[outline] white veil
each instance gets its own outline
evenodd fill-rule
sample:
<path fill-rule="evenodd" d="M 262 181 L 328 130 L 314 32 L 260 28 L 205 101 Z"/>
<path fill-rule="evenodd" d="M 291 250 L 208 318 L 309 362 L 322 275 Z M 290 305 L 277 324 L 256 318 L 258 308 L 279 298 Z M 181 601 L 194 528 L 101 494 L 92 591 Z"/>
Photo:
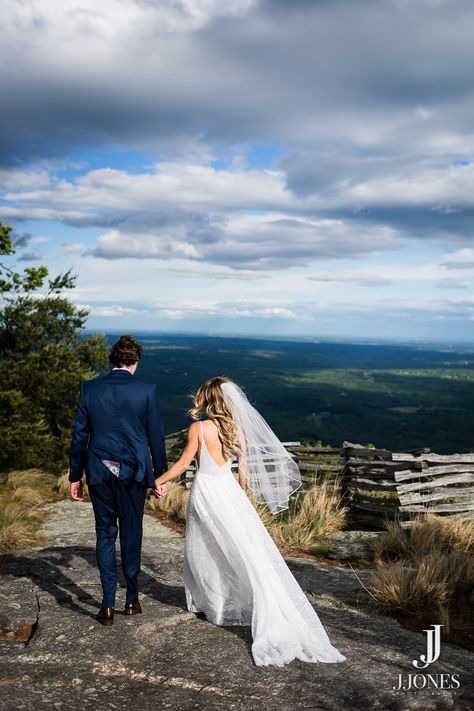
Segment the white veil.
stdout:
<path fill-rule="evenodd" d="M 296 463 L 264 419 L 257 410 L 253 407 L 240 387 L 232 382 L 223 382 L 221 386 L 226 401 L 231 411 L 237 426 L 243 451 L 239 464 L 243 465 L 247 478 L 247 483 L 257 502 L 265 503 L 269 508 L 272 514 L 276 514 L 288 508 L 289 497 L 301 486 L 301 477 L 299 469 Z"/>

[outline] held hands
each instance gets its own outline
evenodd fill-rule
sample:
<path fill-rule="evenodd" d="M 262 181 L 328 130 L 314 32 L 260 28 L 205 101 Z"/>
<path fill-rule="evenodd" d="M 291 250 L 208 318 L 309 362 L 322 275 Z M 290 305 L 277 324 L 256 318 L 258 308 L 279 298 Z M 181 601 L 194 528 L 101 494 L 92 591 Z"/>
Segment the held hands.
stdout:
<path fill-rule="evenodd" d="M 70 487 L 70 493 L 73 500 L 78 501 L 84 501 L 83 492 L 83 488 L 82 481 L 77 481 L 75 482 L 71 482 Z"/>
<path fill-rule="evenodd" d="M 78 501 L 84 501 L 83 490 L 83 486 L 82 481 L 77 481 L 75 482 L 71 482 L 70 487 L 70 493 L 73 500 Z M 166 486 L 163 484 L 157 486 L 152 490 L 152 494 L 159 499 L 163 497 L 166 493 Z"/>
<path fill-rule="evenodd" d="M 155 487 L 152 491 L 152 495 L 159 499 L 166 495 L 166 485 L 164 484 L 158 484 L 160 485 L 155 485 Z"/>

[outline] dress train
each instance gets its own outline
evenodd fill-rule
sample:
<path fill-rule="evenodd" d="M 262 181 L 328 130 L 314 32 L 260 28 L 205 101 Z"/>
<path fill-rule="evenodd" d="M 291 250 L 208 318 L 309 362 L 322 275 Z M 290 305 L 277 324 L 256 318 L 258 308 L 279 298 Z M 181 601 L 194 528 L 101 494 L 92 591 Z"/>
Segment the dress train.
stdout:
<path fill-rule="evenodd" d="M 190 490 L 185 537 L 184 575 L 185 591 L 188 611 L 203 612 L 209 621 L 218 625 L 249 625 L 253 634 L 252 653 L 256 666 L 273 665 L 280 667 L 296 658 L 306 662 L 343 662 L 346 658 L 331 643 L 317 614 L 289 569 L 255 509 L 233 474 L 230 459 L 219 467 L 208 452 L 201 422 L 201 442 L 199 464 Z"/>

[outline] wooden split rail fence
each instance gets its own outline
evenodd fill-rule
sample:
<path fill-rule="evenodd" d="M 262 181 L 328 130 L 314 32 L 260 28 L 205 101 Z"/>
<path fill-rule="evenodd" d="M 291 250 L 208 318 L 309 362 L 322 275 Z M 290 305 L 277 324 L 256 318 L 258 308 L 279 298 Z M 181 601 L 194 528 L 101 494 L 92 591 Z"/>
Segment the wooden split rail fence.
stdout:
<path fill-rule="evenodd" d="M 300 469 L 304 490 L 325 479 L 341 489 L 342 497 L 349 507 L 353 521 L 381 529 L 386 528 L 386 521 L 398 519 L 405 525 L 409 525 L 414 514 L 421 512 L 431 512 L 463 519 L 474 518 L 474 453 L 445 455 L 434 454 L 427 448 L 420 448 L 397 452 L 344 442 L 341 448 L 307 446 L 298 442 L 284 442 L 285 447 L 292 454 Z M 170 463 L 175 461 L 184 447 L 186 430 L 166 436 L 167 451 Z M 194 462 L 181 478 L 181 482 L 189 488 L 195 471 Z"/>

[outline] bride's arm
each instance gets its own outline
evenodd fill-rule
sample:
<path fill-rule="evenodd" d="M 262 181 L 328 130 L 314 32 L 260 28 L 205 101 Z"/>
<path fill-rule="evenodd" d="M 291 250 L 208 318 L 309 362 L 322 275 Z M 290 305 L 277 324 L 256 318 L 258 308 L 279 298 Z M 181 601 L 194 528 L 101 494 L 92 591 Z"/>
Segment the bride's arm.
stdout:
<path fill-rule="evenodd" d="M 187 470 L 193 459 L 198 449 L 199 440 L 198 439 L 198 429 L 199 423 L 195 422 L 189 427 L 188 434 L 188 440 L 185 448 L 179 460 L 175 463 L 165 472 L 155 479 L 155 488 L 177 477 Z"/>
<path fill-rule="evenodd" d="M 238 475 L 239 483 L 242 489 L 246 492 L 247 484 L 247 456 L 245 442 L 242 436 L 240 439 L 241 453 L 238 459 Z"/>

